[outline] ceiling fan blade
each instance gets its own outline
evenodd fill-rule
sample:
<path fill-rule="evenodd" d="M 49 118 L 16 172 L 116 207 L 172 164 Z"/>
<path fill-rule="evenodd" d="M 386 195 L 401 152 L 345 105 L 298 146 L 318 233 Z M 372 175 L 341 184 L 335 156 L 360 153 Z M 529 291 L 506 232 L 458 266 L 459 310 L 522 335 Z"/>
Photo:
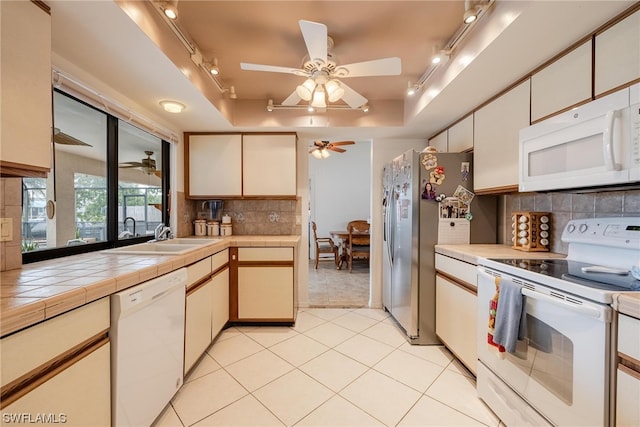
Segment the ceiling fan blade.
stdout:
<path fill-rule="evenodd" d="M 309 76 L 304 70 L 288 67 L 276 66 L 260 64 L 245 63 L 241 63 L 241 69 L 244 70 L 255 71 L 272 72 L 292 74 L 300 76 Z"/>
<path fill-rule="evenodd" d="M 54 134 L 53 139 L 54 143 L 64 145 L 68 145 L 85 146 L 92 147 L 92 145 L 86 143 L 76 138 L 64 133 L 57 130 Z"/>
<path fill-rule="evenodd" d="M 296 91 L 294 90 L 282 103 L 281 105 L 286 106 L 293 106 L 298 104 L 301 100 L 302 99 L 298 96 Z"/>
<path fill-rule="evenodd" d="M 381 59 L 362 62 L 349 64 L 338 67 L 335 73 L 338 77 L 345 78 L 353 77 L 374 76 L 399 75 L 401 74 L 401 59 L 397 57 L 390 57 Z"/>
<path fill-rule="evenodd" d="M 300 20 L 299 23 L 302 34 L 309 54 L 310 60 L 314 60 L 318 59 L 325 63 L 327 62 L 327 27 L 323 24 L 304 20 Z"/>
<path fill-rule="evenodd" d="M 326 148 L 332 151 L 341 153 L 346 152 L 346 150 L 338 147 L 334 147 L 330 145 Z"/>
<path fill-rule="evenodd" d="M 139 164 L 131 164 L 129 165 L 125 164 L 121 164 L 120 163 L 119 168 L 139 168 L 143 166 Z"/>
<path fill-rule="evenodd" d="M 358 93 L 347 85 L 341 82 L 341 87 L 345 90 L 344 94 L 341 99 L 345 102 L 352 108 L 358 108 L 367 103 L 368 101 L 367 99 Z"/>
<path fill-rule="evenodd" d="M 355 144 L 355 141 L 341 141 L 337 142 L 333 142 L 329 145 L 335 146 L 346 145 L 350 145 Z"/>

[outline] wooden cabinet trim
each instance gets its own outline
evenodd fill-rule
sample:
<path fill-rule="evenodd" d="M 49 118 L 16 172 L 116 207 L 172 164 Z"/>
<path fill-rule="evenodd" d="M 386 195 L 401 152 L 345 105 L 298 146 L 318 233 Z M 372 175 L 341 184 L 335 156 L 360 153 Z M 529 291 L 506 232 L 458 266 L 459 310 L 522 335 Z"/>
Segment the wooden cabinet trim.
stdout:
<path fill-rule="evenodd" d="M 436 269 L 436 276 L 439 276 L 447 281 L 447 282 L 452 284 L 477 297 L 477 287 L 469 283 L 451 275 Z"/>
<path fill-rule="evenodd" d="M 519 189 L 517 185 L 513 185 L 511 186 L 495 187 L 475 190 L 475 195 L 493 195 L 498 194 L 517 193 Z"/>
<path fill-rule="evenodd" d="M 294 261 L 293 260 L 289 261 L 238 261 L 238 267 L 243 267 L 241 268 L 248 267 L 294 267 Z"/>
<path fill-rule="evenodd" d="M 36 166 L 18 163 L 8 161 L 0 160 L 0 177 L 23 177 L 42 178 L 46 178 L 50 170 L 51 169 L 47 168 Z"/>
<path fill-rule="evenodd" d="M 5 385 L 0 391 L 0 409 L 2 409 L 19 399 L 47 381 L 60 373 L 103 346 L 109 343 L 108 330 L 105 330 L 68 350 L 56 358 L 40 366 Z"/>
<path fill-rule="evenodd" d="M 230 247 L 229 252 L 229 321 L 238 321 L 238 247 Z"/>
<path fill-rule="evenodd" d="M 206 285 L 210 280 L 214 278 L 221 273 L 226 269 L 229 268 L 229 264 L 227 263 L 218 268 L 213 272 L 209 275 L 202 278 L 191 285 L 186 289 L 186 297 L 192 294 L 202 287 Z"/>

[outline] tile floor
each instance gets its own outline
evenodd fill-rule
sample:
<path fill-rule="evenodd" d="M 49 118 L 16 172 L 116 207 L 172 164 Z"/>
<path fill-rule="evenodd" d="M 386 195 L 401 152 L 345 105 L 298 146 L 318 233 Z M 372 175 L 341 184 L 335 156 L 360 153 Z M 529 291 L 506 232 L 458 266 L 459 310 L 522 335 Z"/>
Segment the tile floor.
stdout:
<path fill-rule="evenodd" d="M 309 308 L 300 310 L 294 327 L 256 326 L 231 327 L 223 331 L 185 381 L 184 385 L 156 422 L 155 426 L 453 426 L 500 426 L 499 420 L 476 396 L 474 377 L 442 346 L 410 346 L 386 312 L 374 309 Z"/>

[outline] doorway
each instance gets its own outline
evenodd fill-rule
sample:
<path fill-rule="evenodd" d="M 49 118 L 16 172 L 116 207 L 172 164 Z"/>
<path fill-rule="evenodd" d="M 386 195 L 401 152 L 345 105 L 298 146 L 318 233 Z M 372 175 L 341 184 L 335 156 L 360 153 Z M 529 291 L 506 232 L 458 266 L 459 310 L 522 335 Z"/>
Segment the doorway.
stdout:
<path fill-rule="evenodd" d="M 356 144 L 343 147 L 347 150 L 342 153 L 333 153 L 327 158 L 319 159 L 309 156 L 309 221 L 316 222 L 318 237 L 329 237 L 332 230 L 345 230 L 349 221 L 360 219 L 367 220 L 371 219 L 371 141 L 356 141 Z M 369 264 L 364 261 L 354 263 L 352 273 L 344 265 L 342 270 L 337 270 L 332 260 L 321 260 L 318 269 L 314 269 L 315 259 L 313 233 L 309 225 L 310 258 L 309 263 L 309 305 L 317 307 L 365 307 L 369 302 L 371 277 Z"/>

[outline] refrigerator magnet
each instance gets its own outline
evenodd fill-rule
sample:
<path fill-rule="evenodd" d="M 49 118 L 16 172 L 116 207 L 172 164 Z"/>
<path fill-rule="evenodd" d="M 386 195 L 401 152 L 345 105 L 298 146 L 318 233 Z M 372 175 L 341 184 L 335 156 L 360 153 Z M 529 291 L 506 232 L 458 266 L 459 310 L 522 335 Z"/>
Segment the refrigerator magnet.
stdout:
<path fill-rule="evenodd" d="M 435 202 L 436 196 L 436 186 L 430 182 L 426 179 L 423 179 L 422 185 L 422 189 L 421 198 L 425 200 L 434 200 Z"/>
<path fill-rule="evenodd" d="M 435 155 L 431 154 L 426 154 L 422 159 L 422 163 L 425 169 L 426 170 L 430 170 L 436 167 L 437 165 L 437 158 Z"/>
<path fill-rule="evenodd" d="M 443 167 L 438 165 L 435 169 L 430 172 L 430 181 L 432 184 L 441 185 L 445 179 L 445 172 Z"/>
<path fill-rule="evenodd" d="M 459 184 L 454 193 L 454 197 L 456 197 L 463 203 L 467 205 L 469 205 L 475 196 L 475 194 L 464 187 L 460 185 Z"/>
<path fill-rule="evenodd" d="M 464 182 L 468 181 L 468 179 L 470 171 L 470 163 L 468 162 L 462 162 L 461 165 L 461 178 Z"/>

